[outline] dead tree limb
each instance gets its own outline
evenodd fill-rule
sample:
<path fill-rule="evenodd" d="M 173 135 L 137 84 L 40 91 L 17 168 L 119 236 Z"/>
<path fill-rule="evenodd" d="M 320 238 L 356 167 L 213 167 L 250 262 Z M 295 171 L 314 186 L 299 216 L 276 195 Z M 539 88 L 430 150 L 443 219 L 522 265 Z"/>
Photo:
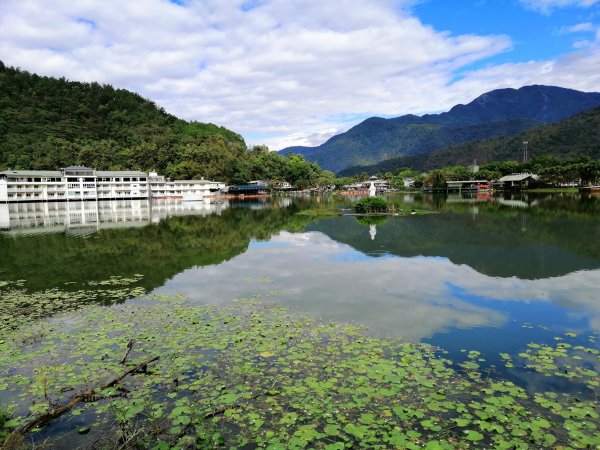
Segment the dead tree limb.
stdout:
<path fill-rule="evenodd" d="M 127 344 L 127 348 L 126 351 L 122 357 L 119 362 L 119 364 L 124 364 L 129 354 L 132 349 L 134 344 L 134 340 L 130 340 Z"/>
<path fill-rule="evenodd" d="M 158 355 L 139 364 L 122 374 L 118 377 L 113 379 L 94 389 L 90 388 L 77 395 L 73 396 L 66 404 L 58 406 L 36 416 L 28 422 L 18 427 L 8 436 L 0 450 L 8 450 L 12 448 L 14 443 L 19 441 L 21 437 L 34 428 L 42 427 L 78 405 L 79 404 L 96 396 L 97 392 L 106 389 L 115 385 L 126 377 L 139 371 L 145 372 L 147 365 L 159 359 Z"/>

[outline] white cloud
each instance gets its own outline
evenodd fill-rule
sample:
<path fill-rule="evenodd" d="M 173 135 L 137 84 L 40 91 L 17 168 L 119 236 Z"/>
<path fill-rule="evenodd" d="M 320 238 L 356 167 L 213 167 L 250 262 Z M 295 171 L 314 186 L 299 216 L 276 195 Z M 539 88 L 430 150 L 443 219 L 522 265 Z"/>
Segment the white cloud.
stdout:
<path fill-rule="evenodd" d="M 331 128 L 310 134 L 305 134 L 301 132 L 295 132 L 287 135 L 275 136 L 270 137 L 271 147 L 277 149 L 286 148 L 292 146 L 315 146 L 319 145 L 335 135 L 339 134 L 347 130 L 345 128 Z M 248 139 L 248 143 L 251 145 L 263 142 L 259 139 Z"/>
<path fill-rule="evenodd" d="M 584 49 L 590 47 L 592 44 L 593 43 L 588 40 L 580 40 L 573 43 L 573 48 L 578 49 Z"/>
<path fill-rule="evenodd" d="M 548 14 L 556 9 L 569 7 L 588 8 L 598 3 L 599 0 L 520 0 L 520 2 L 529 8 L 543 13 Z"/>
<path fill-rule="evenodd" d="M 256 2 L 250 10 L 243 11 L 244 0 L 191 0 L 180 6 L 165 0 L 141 0 L 134 2 L 83 0 L 54 0 L 51 8 L 42 0 L 1 0 L 0 5 L 0 58 L 7 64 L 45 75 L 61 76 L 80 81 L 97 81 L 139 92 L 179 117 L 224 125 L 246 136 L 266 136 L 261 141 L 249 140 L 253 144 L 263 143 L 275 148 L 291 145 L 315 145 L 371 115 L 389 116 L 445 110 L 457 103 L 464 103 L 491 89 L 504 86 L 519 87 L 521 82 L 539 82 L 540 66 L 548 66 L 563 86 L 594 91 L 597 87 L 598 50 L 593 41 L 584 51 L 569 56 L 568 66 L 584 70 L 568 74 L 563 66 L 567 60 L 493 67 L 469 73 L 460 82 L 453 82 L 458 71 L 473 63 L 509 50 L 513 44 L 508 36 L 451 35 L 426 26 L 410 13 L 411 0 L 345 0 L 336 2 L 269 0 Z"/>
<path fill-rule="evenodd" d="M 454 87 L 460 92 L 485 92 L 485 86 L 493 85 L 498 88 L 509 87 L 515 87 L 533 84 L 539 84 L 561 86 L 591 92 L 598 92 L 600 84 L 600 39 L 595 41 L 586 43 L 586 48 L 566 55 L 560 58 L 553 60 L 506 64 L 489 67 L 467 73 L 463 79 L 455 83 Z"/>
<path fill-rule="evenodd" d="M 257 133 L 288 136 L 298 133 L 300 141 L 314 145 L 314 134 L 340 128 L 340 123 L 328 119 L 351 111 L 360 115 L 387 114 L 424 110 L 423 85 L 441 91 L 451 78 L 453 70 L 510 48 L 510 40 L 505 36 L 450 35 L 437 32 L 409 15 L 402 2 L 385 0 L 327 2 L 270 0 L 257 4 L 253 10 L 243 12 L 241 0 L 190 2 L 184 7 L 160 0 L 148 0 L 124 3 L 114 0 L 105 2 L 56 0 L 51 8 L 39 0 L 4 0 L 0 6 L 0 56 L 6 63 L 39 73 L 86 81 L 99 81 L 134 90 L 158 102 L 169 111 L 184 118 L 220 123 L 244 134 Z"/>
<path fill-rule="evenodd" d="M 590 22 L 585 22 L 566 27 L 562 27 L 559 31 L 559 34 L 567 34 L 587 32 L 592 32 L 596 30 L 596 27 Z"/>

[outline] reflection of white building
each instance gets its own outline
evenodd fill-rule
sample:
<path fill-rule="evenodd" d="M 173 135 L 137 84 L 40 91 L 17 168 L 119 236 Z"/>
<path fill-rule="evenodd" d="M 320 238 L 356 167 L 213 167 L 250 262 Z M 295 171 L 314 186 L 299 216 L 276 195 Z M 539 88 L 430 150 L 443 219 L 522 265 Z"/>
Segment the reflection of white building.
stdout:
<path fill-rule="evenodd" d="M 184 198 L 188 196 L 198 199 L 214 194 L 225 188 L 224 183 L 205 180 L 188 180 L 172 181 L 153 173 L 147 173 L 139 171 L 100 171 L 90 168 L 78 166 L 73 166 L 56 171 L 32 171 L 10 170 L 0 172 L 0 203 L 27 202 L 42 202 L 86 200 L 121 199 L 146 199 L 150 197 L 175 198 Z"/>
<path fill-rule="evenodd" d="M 144 200 L 113 200 L 46 202 L 15 202 L 0 204 L 0 229 L 25 230 L 30 233 L 37 229 L 43 232 L 85 230 L 93 232 L 99 229 L 122 227 L 132 227 L 145 226 L 152 222 L 156 223 L 163 219 L 174 216 L 200 215 L 205 216 L 215 214 L 220 215 L 223 210 L 229 207 L 228 201 L 211 202 L 207 199 L 200 202 L 183 202 L 176 200 Z"/>

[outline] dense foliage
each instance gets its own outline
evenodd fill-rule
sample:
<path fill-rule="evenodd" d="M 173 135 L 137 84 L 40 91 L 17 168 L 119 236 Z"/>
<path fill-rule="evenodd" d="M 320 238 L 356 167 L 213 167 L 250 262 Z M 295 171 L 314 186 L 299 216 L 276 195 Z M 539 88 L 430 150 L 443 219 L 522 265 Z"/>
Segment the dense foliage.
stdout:
<path fill-rule="evenodd" d="M 502 137 L 479 141 L 439 150 L 431 153 L 388 159 L 372 166 L 354 167 L 341 171 L 340 176 L 351 176 L 362 172 L 371 173 L 394 171 L 407 166 L 419 170 L 428 170 L 435 169 L 445 166 L 470 164 L 475 160 L 480 163 L 495 161 L 523 161 L 524 151 L 523 142 L 527 142 L 528 161 L 534 158 L 551 157 L 563 161 L 586 156 L 596 160 L 600 159 L 600 108 L 595 108 L 555 124 L 547 125 L 509 137 Z"/>
<path fill-rule="evenodd" d="M 530 86 L 519 89 L 501 89 L 484 94 L 467 105 L 458 105 L 445 113 L 420 116 L 409 115 L 388 119 L 372 117 L 317 147 L 294 147 L 283 150 L 304 154 L 307 159 L 318 162 L 320 166 L 338 173 L 351 166 L 367 166 L 395 157 L 413 157 L 421 154 L 426 155 L 441 148 L 487 139 L 496 136 L 508 136 L 546 124 L 562 120 L 600 105 L 600 93 L 586 93 L 549 86 Z M 490 161 L 495 158 L 483 159 L 469 153 L 467 161 L 446 161 L 438 166 L 470 163 L 475 156 L 482 161 Z M 393 167 L 379 167 L 369 172 L 385 171 L 397 169 L 398 165 Z M 418 167 L 405 161 L 401 166 Z M 345 175 L 356 173 L 341 172 Z"/>
<path fill-rule="evenodd" d="M 386 200 L 381 197 L 365 197 L 360 199 L 355 203 L 354 208 L 357 213 L 364 213 L 383 212 L 387 211 L 388 206 Z"/>
<path fill-rule="evenodd" d="M 83 83 L 41 76 L 5 66 L 0 60 L 0 168 L 25 169 L 57 169 L 75 164 L 84 165 L 100 170 L 119 169 L 153 170 L 175 179 L 205 178 L 222 180 L 231 183 L 241 183 L 257 179 L 285 180 L 295 184 L 311 185 L 322 181 L 323 173 L 316 164 L 306 162 L 302 157 L 295 155 L 284 157 L 269 152 L 263 146 L 248 150 L 242 136 L 222 127 L 209 123 L 187 122 L 170 115 L 153 103 L 132 92 L 96 83 Z M 334 175 L 324 174 L 327 179 Z"/>
<path fill-rule="evenodd" d="M 583 158 L 566 161 L 562 163 L 551 157 L 540 157 L 526 163 L 517 163 L 512 161 L 494 162 L 481 166 L 478 172 L 474 173 L 464 166 L 450 166 L 432 170 L 419 178 L 423 185 L 428 187 L 441 188 L 445 187 L 447 181 L 456 180 L 497 180 L 506 175 L 517 173 L 533 173 L 540 176 L 539 181 L 540 185 L 549 186 L 557 186 L 572 183 L 579 185 L 596 184 L 600 181 L 600 161 L 593 161 Z"/>

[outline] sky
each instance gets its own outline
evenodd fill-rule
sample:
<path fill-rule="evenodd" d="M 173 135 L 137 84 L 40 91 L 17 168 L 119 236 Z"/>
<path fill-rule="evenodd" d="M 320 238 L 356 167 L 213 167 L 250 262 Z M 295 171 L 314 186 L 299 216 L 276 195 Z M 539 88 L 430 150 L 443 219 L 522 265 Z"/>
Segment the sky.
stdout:
<path fill-rule="evenodd" d="M 292 145 L 318 145 L 371 116 L 390 117 L 441 112 L 493 89 L 539 84 L 554 85 L 591 92 L 600 92 L 600 0 L 159 0 L 0 0 L 0 58 L 5 64 L 42 75 L 64 77 L 71 80 L 104 83 L 139 93 L 182 119 L 216 123 L 240 133 L 249 145 L 268 145 L 273 151 Z"/>

